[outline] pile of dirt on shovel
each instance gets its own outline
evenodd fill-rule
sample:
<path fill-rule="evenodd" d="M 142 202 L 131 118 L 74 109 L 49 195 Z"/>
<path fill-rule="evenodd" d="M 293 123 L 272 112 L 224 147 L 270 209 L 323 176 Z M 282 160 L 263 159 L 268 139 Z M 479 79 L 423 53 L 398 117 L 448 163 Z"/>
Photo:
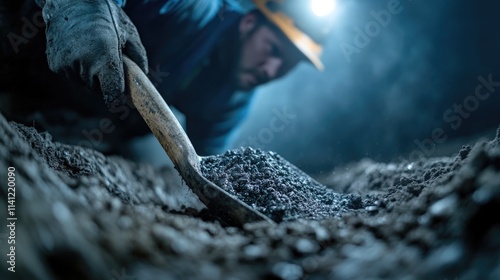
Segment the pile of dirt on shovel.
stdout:
<path fill-rule="evenodd" d="M 494 141 L 482 141 L 473 146 L 466 146 L 452 156 L 390 163 L 379 163 L 366 159 L 332 171 L 320 181 L 324 186 L 310 180 L 297 186 L 306 191 L 298 194 L 282 193 L 277 183 L 265 198 L 280 198 L 285 202 L 303 199 L 302 207 L 309 207 L 308 201 L 312 200 L 313 211 L 294 208 L 289 204 L 285 210 L 269 211 L 270 215 L 282 215 L 283 221 L 274 226 L 264 223 L 250 223 L 241 228 L 228 227 L 207 218 L 203 213 L 207 211 L 187 186 L 183 184 L 173 167 L 157 169 L 147 164 L 131 162 L 116 156 L 106 156 L 94 150 L 55 142 L 45 133 L 39 133 L 35 129 L 8 122 L 0 114 L 0 182 L 7 182 L 7 167 L 15 168 L 15 231 L 13 235 L 4 224 L 0 230 L 0 279 L 104 279 L 108 280 L 191 279 L 404 279 L 500 279 L 500 137 L 500 130 Z M 269 181 L 277 171 L 278 180 L 300 181 L 307 177 L 296 170 L 280 169 L 284 165 L 276 154 L 243 148 L 210 160 L 222 160 L 219 176 L 224 178 L 226 171 L 234 172 L 230 178 Z M 249 174 L 245 161 L 264 157 L 264 163 L 256 174 Z M 7 254 L 15 246 L 15 273 L 8 271 Z M 0 188 L 0 209 L 7 209 L 7 187 Z M 260 195 L 259 191 L 244 184 L 236 192 Z M 329 212 L 323 197 L 330 195 L 336 210 Z M 0 220 L 5 221 L 7 211 L 2 210 Z M 11 236 L 15 237 L 16 244 L 8 244 Z M 311 218 L 295 219 L 297 215 L 305 215 Z M 228 158 L 235 157 L 233 168 Z M 265 207 L 274 206 L 270 201 Z"/>
<path fill-rule="evenodd" d="M 370 206 L 371 200 L 363 201 L 359 195 L 342 195 L 335 192 L 314 180 L 274 152 L 267 152 L 250 148 L 242 148 L 238 150 L 231 150 L 221 155 L 207 157 L 203 158 L 201 168 L 203 175 L 208 179 L 251 207 L 278 222 L 294 220 L 299 218 L 314 219 L 322 219 L 337 216 L 352 210 Z"/>

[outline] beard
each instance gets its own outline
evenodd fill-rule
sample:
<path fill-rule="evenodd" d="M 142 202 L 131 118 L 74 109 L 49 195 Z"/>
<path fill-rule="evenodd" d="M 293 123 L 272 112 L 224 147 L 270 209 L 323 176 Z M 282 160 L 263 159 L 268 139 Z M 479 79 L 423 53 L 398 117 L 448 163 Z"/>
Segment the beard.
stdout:
<path fill-rule="evenodd" d="M 222 75 L 225 79 L 229 79 L 231 83 L 237 90 L 248 91 L 253 89 L 259 84 L 263 83 L 265 79 L 264 75 L 254 67 L 246 67 L 242 65 L 243 57 L 243 47 L 245 42 L 251 38 L 261 25 L 257 25 L 245 34 L 240 34 L 237 26 L 226 31 L 222 38 L 224 38 L 217 46 L 215 53 L 215 60 L 219 64 Z"/>

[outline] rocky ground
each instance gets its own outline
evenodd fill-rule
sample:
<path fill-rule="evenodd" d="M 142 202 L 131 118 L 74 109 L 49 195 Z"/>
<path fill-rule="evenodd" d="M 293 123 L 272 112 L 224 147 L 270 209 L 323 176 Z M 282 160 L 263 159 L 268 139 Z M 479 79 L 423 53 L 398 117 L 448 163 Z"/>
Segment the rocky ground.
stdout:
<path fill-rule="evenodd" d="M 348 202 L 340 214 L 318 219 L 289 219 L 274 226 L 264 223 L 247 224 L 244 228 L 222 227 L 182 182 L 174 169 L 155 169 L 149 165 L 133 163 L 118 157 L 107 157 L 93 150 L 52 142 L 50 135 L 7 121 L 0 116 L 0 220 L 7 225 L 7 167 L 14 167 L 16 181 L 15 274 L 7 270 L 8 238 L 11 233 L 3 224 L 0 231 L 1 263 L 0 279 L 7 279 L 289 279 L 500 279 L 500 129 L 494 141 L 477 143 L 474 147 L 465 146 L 453 157 L 423 159 L 419 161 L 384 164 L 365 160 L 333 171 L 323 183 L 330 190 L 340 193 L 336 197 Z"/>

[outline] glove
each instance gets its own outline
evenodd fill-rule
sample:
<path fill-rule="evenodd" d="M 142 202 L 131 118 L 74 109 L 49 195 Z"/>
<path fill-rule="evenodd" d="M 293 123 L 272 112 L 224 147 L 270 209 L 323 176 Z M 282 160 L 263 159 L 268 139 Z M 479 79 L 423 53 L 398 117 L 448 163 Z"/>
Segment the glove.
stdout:
<path fill-rule="evenodd" d="M 43 17 L 46 23 L 47 55 L 49 67 L 52 71 L 59 73 L 65 73 L 70 76 L 77 74 L 84 83 L 93 90 L 100 90 L 103 94 L 104 100 L 108 106 L 116 105 L 125 89 L 122 53 L 127 55 L 131 59 L 147 74 L 148 69 L 146 52 L 141 42 L 136 28 L 121 8 L 113 0 L 46 0 L 43 9 Z"/>

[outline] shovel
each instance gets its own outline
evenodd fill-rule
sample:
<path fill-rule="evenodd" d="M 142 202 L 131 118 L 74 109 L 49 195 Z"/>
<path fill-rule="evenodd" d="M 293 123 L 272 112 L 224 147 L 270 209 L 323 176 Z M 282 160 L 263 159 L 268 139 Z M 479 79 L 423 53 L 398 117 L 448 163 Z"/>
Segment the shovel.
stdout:
<path fill-rule="evenodd" d="M 186 183 L 211 212 L 215 214 L 220 220 L 231 226 L 241 227 L 246 223 L 260 221 L 266 221 L 271 224 L 276 224 L 270 218 L 255 210 L 243 202 L 237 199 L 207 179 L 202 175 L 200 167 L 201 157 L 197 155 L 193 146 L 182 127 L 173 114 L 164 100 L 141 69 L 131 60 L 124 56 L 123 58 L 125 67 L 127 88 L 128 93 L 134 105 L 141 115 L 172 161 L 180 174 Z"/>

